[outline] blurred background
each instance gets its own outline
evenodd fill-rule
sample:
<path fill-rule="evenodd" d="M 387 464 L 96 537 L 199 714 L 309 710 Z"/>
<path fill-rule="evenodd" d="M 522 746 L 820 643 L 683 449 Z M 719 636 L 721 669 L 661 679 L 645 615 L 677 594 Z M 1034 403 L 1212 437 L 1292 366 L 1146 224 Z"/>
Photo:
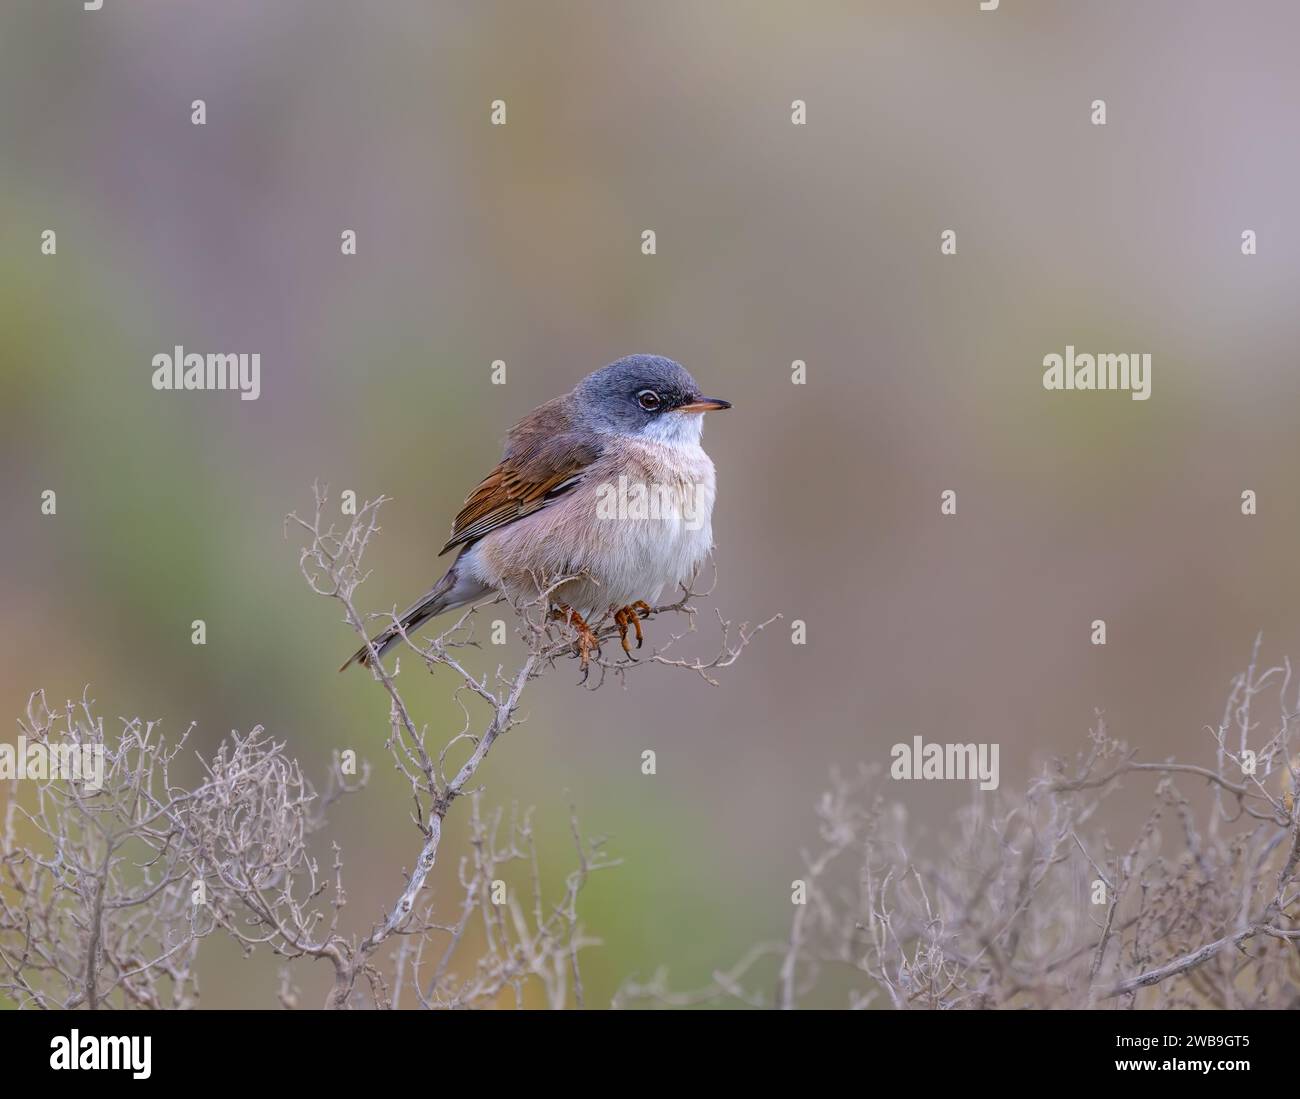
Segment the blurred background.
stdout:
<path fill-rule="evenodd" d="M 1299 9 L 1287 2 L 1005 0 L 994 14 L 967 0 L 784 4 L 737 3 L 111 0 L 92 14 L 72 0 L 7 0 L 0 12 L 0 702 L 16 718 L 36 687 L 56 701 L 88 691 L 103 714 L 197 723 L 200 749 L 261 722 L 320 777 L 334 749 L 353 746 L 376 767 L 370 789 L 337 810 L 353 919 L 361 927 L 393 898 L 418 845 L 384 749 L 387 705 L 367 674 L 334 672 L 356 643 L 332 604 L 307 593 L 282 516 L 310 506 L 312 482 L 392 498 L 360 600 L 372 612 L 407 604 L 443 571 L 435 555 L 465 494 L 496 462 L 507 426 L 593 369 L 632 351 L 670 355 L 737 407 L 708 421 L 704 442 L 718 466 L 716 606 L 730 619 L 787 616 L 711 688 L 685 673 L 645 668 L 622 690 L 578 691 L 576 668 L 562 668 L 530 691 L 527 723 L 499 744 L 482 772 L 490 804 L 535 806 L 545 875 L 557 887 L 572 864 L 567 801 L 624 863 L 591 879 L 580 908 L 603 945 L 584 961 L 588 1005 L 603 1005 L 623 979 L 662 967 L 684 988 L 789 925 L 790 883 L 817 842 L 813 806 L 833 764 L 888 763 L 891 744 L 912 739 L 1000 742 L 1003 786 L 1019 786 L 1051 756 L 1078 748 L 1097 708 L 1149 758 L 1199 755 L 1259 631 L 1266 659 L 1300 655 L 1297 382 L 1300 154 Z M 262 354 L 262 398 L 152 390 L 152 355 L 185 349 Z M 1065 349 L 1153 354 L 1153 397 L 1043 391 L 1042 358 Z M 245 961 L 213 939 L 201 955 L 205 1006 L 273 1006 L 277 971 L 269 953 Z M 937 828 L 970 787 L 949 782 L 896 789 L 919 828 Z M 460 728 L 447 681 L 408 674 L 408 700 L 434 730 Z M 434 888 L 451 905 L 462 836 L 453 812 Z M 489 126 L 491 100 L 507 101 L 508 125 Z M 940 516 L 942 490 L 958 491 L 958 516 Z M 957 230 L 958 255 L 939 255 L 943 229 Z M 790 385 L 791 360 L 808 362 L 808 385 Z M 1240 515 L 1242 490 L 1258 493 L 1259 515 Z M 793 99 L 807 100 L 808 125 L 790 125 Z M 1104 649 L 1088 641 L 1094 618 L 1109 625 Z M 1257 231 L 1258 256 L 1240 254 L 1242 230 Z M 342 230 L 357 231 L 358 255 L 340 255 Z M 644 749 L 657 750 L 658 776 L 639 773 Z M 58 256 L 39 253 L 45 228 L 57 230 Z M 807 622 L 807 645 L 790 644 L 790 620 Z M 1108 125 L 1089 123 L 1093 99 L 1107 101 Z M 508 385 L 489 384 L 494 359 L 508 363 Z M 57 516 L 40 515 L 43 490 L 57 491 Z M 644 228 L 656 230 L 658 255 L 640 254 Z M 207 646 L 189 642 L 195 618 L 207 621 Z M 190 102 L 202 98 L 208 124 L 192 126 Z"/>

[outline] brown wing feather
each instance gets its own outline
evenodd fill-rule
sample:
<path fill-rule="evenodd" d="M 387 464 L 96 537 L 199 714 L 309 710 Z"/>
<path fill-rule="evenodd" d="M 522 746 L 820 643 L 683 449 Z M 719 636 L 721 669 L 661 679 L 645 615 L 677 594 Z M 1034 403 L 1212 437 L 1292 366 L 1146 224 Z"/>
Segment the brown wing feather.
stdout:
<path fill-rule="evenodd" d="M 503 461 L 469 494 L 453 525 L 451 535 L 440 555 L 459 545 L 465 545 L 542 508 L 576 486 L 581 474 L 602 452 L 597 438 L 588 433 L 579 435 L 570 430 L 570 420 L 565 407 L 565 397 L 542 406 L 509 432 Z"/>

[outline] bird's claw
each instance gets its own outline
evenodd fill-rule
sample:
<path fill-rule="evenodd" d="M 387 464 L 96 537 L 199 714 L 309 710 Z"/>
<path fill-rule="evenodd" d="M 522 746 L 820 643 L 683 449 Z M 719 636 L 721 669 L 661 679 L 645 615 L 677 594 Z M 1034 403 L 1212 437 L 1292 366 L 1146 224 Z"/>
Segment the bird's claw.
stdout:
<path fill-rule="evenodd" d="M 628 632 L 629 624 L 635 630 L 636 646 L 639 650 L 643 644 L 643 633 L 640 621 L 650 614 L 651 609 L 645 601 L 639 600 L 616 611 L 614 617 L 615 622 L 619 629 L 621 645 L 629 660 L 634 660 L 628 640 Z"/>
<path fill-rule="evenodd" d="M 563 604 L 551 612 L 552 616 L 571 624 L 577 633 L 575 648 L 580 661 L 582 673 L 580 684 L 585 684 L 590 674 L 590 659 L 593 651 L 598 659 L 601 655 L 601 648 L 598 637 L 581 615 L 568 606 Z"/>

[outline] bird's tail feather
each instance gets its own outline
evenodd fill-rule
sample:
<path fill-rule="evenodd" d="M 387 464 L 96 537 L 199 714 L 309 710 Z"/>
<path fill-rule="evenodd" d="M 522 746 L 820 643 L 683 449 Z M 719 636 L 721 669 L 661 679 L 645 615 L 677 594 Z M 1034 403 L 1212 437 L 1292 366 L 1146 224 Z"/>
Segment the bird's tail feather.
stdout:
<path fill-rule="evenodd" d="M 438 615 L 451 607 L 453 590 L 456 585 L 456 571 L 453 567 L 426 595 L 402 613 L 399 619 L 403 631 L 409 633 L 429 619 Z M 402 634 L 395 626 L 391 625 L 372 638 L 370 643 L 381 657 L 401 639 Z M 362 646 L 338 669 L 341 673 L 354 663 L 358 663 L 362 666 L 369 666 L 372 658 L 370 646 Z"/>

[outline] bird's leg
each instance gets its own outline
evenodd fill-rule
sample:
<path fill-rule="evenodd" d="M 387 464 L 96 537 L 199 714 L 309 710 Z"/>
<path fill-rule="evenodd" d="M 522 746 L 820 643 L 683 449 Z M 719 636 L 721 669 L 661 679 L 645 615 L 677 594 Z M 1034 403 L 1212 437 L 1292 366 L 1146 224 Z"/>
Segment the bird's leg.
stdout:
<path fill-rule="evenodd" d="M 615 621 L 619 627 L 621 644 L 626 654 L 631 658 L 631 652 L 627 637 L 629 623 L 634 628 L 638 650 L 643 646 L 643 632 L 641 626 L 641 619 L 647 617 L 652 610 L 645 601 L 639 600 L 618 610 L 615 614 Z"/>
<path fill-rule="evenodd" d="M 628 641 L 628 631 L 629 613 L 633 621 L 637 621 L 635 611 L 631 611 L 629 607 L 615 611 L 614 620 L 619 630 L 620 642 L 623 650 L 629 659 L 633 659 Z M 637 623 L 637 632 L 640 633 L 638 621 Z"/>
<path fill-rule="evenodd" d="M 567 604 L 560 604 L 552 612 L 553 617 L 568 622 L 577 632 L 576 648 L 579 656 L 584 682 L 589 672 L 590 655 L 594 650 L 599 657 L 600 647 L 598 638 L 583 618 Z"/>

